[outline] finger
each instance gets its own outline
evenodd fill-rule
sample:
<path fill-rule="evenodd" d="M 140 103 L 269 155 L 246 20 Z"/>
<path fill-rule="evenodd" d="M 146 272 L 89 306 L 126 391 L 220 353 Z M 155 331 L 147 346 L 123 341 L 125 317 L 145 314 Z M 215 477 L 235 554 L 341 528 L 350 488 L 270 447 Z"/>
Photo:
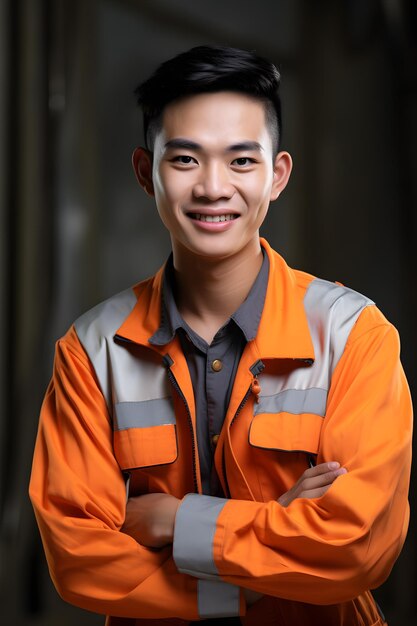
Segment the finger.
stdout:
<path fill-rule="evenodd" d="M 326 493 L 333 483 L 335 479 L 342 475 L 347 473 L 347 470 L 345 468 L 341 468 L 334 473 L 336 474 L 334 477 L 329 483 L 321 486 L 320 487 L 316 484 L 307 489 L 304 488 L 302 492 L 300 493 L 298 497 L 310 498 L 319 497 L 325 493 Z"/>
<path fill-rule="evenodd" d="M 322 474 L 309 478 L 304 478 L 300 485 L 302 490 L 308 490 L 318 488 L 323 486 L 332 484 L 337 477 L 348 472 L 345 468 L 339 468 L 339 469 Z"/>
<path fill-rule="evenodd" d="M 327 473 L 330 471 L 334 471 L 340 468 L 340 463 L 335 461 L 331 461 L 333 462 L 328 462 L 319 464 L 315 466 L 304 471 L 303 476 L 307 477 L 311 477 Z"/>
<path fill-rule="evenodd" d="M 313 498 L 318 498 L 322 496 L 327 492 L 331 485 L 326 486 L 315 489 L 309 490 L 301 493 L 299 497 L 302 498 L 312 499 Z"/>

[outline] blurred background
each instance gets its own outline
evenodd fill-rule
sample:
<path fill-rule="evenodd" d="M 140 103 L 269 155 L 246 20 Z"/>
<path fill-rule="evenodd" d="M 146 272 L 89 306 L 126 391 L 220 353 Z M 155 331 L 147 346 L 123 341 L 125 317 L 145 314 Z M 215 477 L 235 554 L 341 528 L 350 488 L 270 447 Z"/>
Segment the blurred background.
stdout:
<path fill-rule="evenodd" d="M 401 332 L 403 362 L 412 388 L 416 388 L 417 148 L 417 3 L 413 0 L 131 0 L 0 0 L 0 373 L 0 623 L 17 626 L 38 625 L 103 624 L 103 618 L 64 604 L 51 585 L 27 493 L 27 485 L 40 405 L 51 371 L 54 343 L 77 316 L 97 302 L 153 273 L 169 253 L 169 242 L 151 201 L 137 187 L 130 163 L 132 149 L 142 142 L 141 121 L 133 94 L 134 88 L 164 59 L 198 44 L 224 44 L 255 50 L 281 66 L 285 148 L 294 156 L 295 168 L 289 187 L 277 203 L 272 204 L 263 232 L 291 265 L 331 280 L 337 280 L 371 297 Z M 417 563 L 416 522 L 413 516 L 407 543 L 389 579 L 375 594 L 392 626 L 416 624 Z M 415 481 L 410 496 L 412 509 L 416 504 Z"/>

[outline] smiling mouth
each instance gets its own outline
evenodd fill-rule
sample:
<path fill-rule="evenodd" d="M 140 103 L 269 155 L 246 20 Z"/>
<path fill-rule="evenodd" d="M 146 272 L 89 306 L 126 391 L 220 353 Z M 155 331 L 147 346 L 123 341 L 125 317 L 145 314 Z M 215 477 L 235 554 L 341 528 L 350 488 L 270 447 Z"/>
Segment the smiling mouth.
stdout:
<path fill-rule="evenodd" d="M 189 213 L 188 216 L 192 219 L 204 222 L 216 223 L 223 222 L 231 221 L 237 218 L 239 216 L 235 214 L 208 215 L 196 213 Z"/>

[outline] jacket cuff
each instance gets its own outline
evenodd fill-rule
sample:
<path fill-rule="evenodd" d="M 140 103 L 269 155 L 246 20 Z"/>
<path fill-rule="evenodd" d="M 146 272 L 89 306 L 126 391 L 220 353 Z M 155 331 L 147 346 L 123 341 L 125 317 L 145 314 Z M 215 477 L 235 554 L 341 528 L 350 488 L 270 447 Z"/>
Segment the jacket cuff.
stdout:
<path fill-rule="evenodd" d="M 222 581 L 204 580 L 200 579 L 198 582 L 198 610 L 200 619 L 231 617 L 238 616 L 244 614 L 244 609 L 241 610 L 241 606 L 244 601 L 239 587 Z"/>
<path fill-rule="evenodd" d="M 189 494 L 183 500 L 176 513 L 173 546 L 173 557 L 179 571 L 200 578 L 218 580 L 219 573 L 213 557 L 213 543 L 216 530 L 218 517 L 226 503 L 226 499 L 196 494 Z"/>
<path fill-rule="evenodd" d="M 222 581 L 219 576 L 218 570 L 213 557 L 213 542 L 217 523 L 217 519 L 227 500 L 210 496 L 195 494 L 189 494 L 183 500 L 176 514 L 173 544 L 173 558 L 179 572 L 199 578 L 198 585 L 198 606 L 200 618 L 237 616 L 242 613 L 240 588 Z"/>

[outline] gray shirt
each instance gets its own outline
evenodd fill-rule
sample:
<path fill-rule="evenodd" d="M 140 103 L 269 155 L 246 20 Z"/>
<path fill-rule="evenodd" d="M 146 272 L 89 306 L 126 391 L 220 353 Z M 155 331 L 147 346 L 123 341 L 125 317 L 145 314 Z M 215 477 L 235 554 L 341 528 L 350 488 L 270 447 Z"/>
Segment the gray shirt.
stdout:
<path fill-rule="evenodd" d="M 182 319 L 175 301 L 175 278 L 172 255 L 168 260 L 163 277 L 161 323 L 159 329 L 149 340 L 152 344 L 165 345 L 178 335 L 189 369 L 194 391 L 196 411 L 197 438 L 203 493 L 209 495 L 221 495 L 220 485 L 213 464 L 213 458 L 215 447 L 227 410 L 238 365 L 247 341 L 253 340 L 256 335 L 265 300 L 269 270 L 269 262 L 267 256 L 263 250 L 263 263 L 256 279 L 246 299 L 231 317 L 217 332 L 210 345 L 202 338 Z"/>

